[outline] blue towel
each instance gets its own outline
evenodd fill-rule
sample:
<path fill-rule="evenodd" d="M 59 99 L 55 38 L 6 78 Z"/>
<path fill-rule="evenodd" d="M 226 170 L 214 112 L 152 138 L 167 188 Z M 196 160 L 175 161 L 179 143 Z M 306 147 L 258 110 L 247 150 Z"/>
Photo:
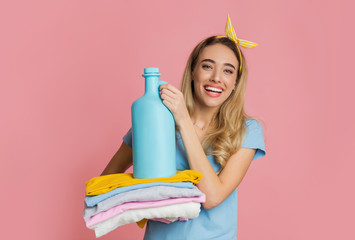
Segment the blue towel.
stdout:
<path fill-rule="evenodd" d="M 151 183 L 147 183 L 137 184 L 129 186 L 117 188 L 110 191 L 106 193 L 94 196 L 89 196 L 85 197 L 85 203 L 87 207 L 92 207 L 96 205 L 98 203 L 102 201 L 118 194 L 121 193 L 133 190 L 151 187 L 156 186 L 167 186 L 183 188 L 194 188 L 194 187 L 193 183 L 189 182 L 165 183 L 167 182 L 153 182 Z"/>

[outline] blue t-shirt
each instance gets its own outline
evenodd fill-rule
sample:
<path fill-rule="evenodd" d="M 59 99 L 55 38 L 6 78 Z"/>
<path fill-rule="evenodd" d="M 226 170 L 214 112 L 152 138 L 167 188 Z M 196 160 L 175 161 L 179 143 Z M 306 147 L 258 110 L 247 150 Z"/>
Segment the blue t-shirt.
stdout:
<path fill-rule="evenodd" d="M 223 202 L 216 207 L 211 209 L 204 209 L 201 204 L 201 211 L 198 217 L 187 221 L 178 221 L 168 224 L 156 221 L 148 221 L 144 238 L 146 240 L 200 240 L 236 240 L 237 232 L 237 189 L 235 189 Z M 251 148 L 256 150 L 253 160 L 263 157 L 265 154 L 265 148 L 263 132 L 261 124 L 255 120 L 251 119 L 246 121 L 246 135 L 241 148 Z M 179 132 L 176 132 L 176 164 L 177 170 L 183 170 L 190 169 L 189 166 L 184 145 Z M 206 155 L 215 172 L 219 170 L 220 166 L 215 160 L 214 155 Z M 131 128 L 123 138 L 123 140 L 128 146 L 132 147 L 132 133 Z"/>

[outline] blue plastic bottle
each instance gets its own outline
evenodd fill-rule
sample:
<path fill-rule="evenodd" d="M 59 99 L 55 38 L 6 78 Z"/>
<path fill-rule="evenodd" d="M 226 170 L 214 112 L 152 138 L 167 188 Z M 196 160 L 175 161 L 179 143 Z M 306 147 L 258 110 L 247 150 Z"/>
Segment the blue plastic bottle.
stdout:
<path fill-rule="evenodd" d="M 159 85 L 167 83 L 158 79 L 161 75 L 158 68 L 145 68 L 142 76 L 145 77 L 145 94 L 134 102 L 131 109 L 132 117 L 133 145 L 133 172 L 135 178 L 153 178 L 170 177 L 176 174 L 176 164 L 175 153 L 176 149 L 175 140 L 175 121 L 173 115 L 163 103 L 160 97 L 159 90 Z"/>

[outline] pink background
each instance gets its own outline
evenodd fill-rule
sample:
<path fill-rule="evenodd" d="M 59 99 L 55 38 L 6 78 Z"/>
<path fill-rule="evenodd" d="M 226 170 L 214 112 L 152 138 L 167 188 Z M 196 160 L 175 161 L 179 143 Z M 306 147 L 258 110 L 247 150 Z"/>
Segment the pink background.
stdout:
<path fill-rule="evenodd" d="M 352 136 L 355 132 L 354 95 L 353 60 L 355 39 L 352 25 L 354 18 L 352 1 L 299 0 L 295 1 L 274 0 L 222 1 L 77 1 L 14 0 L 0 2 L 0 131 L 1 239 L 58 239 L 78 240 L 95 239 L 93 231 L 86 228 L 82 216 L 85 181 L 100 174 L 121 143 L 122 137 L 130 126 L 130 105 L 143 94 L 144 81 L 141 76 L 144 67 L 156 66 L 160 68 L 162 78 L 178 87 L 189 52 L 202 39 L 213 34 L 223 34 L 227 13 L 230 15 L 238 36 L 259 43 L 257 48 L 244 51 L 248 61 L 250 73 L 246 100 L 247 112 L 262 119 L 268 156 L 254 162 L 239 189 L 238 240 L 355 239 L 354 226 L 354 153 L 354 140 Z M 115 230 L 100 239 L 141 239 L 144 232 L 133 223 Z"/>

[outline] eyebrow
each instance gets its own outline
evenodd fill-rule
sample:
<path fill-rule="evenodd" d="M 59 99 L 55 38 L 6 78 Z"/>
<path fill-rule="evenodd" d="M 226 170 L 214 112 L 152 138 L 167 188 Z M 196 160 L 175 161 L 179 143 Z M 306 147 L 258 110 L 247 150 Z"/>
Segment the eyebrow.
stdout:
<path fill-rule="evenodd" d="M 205 59 L 200 62 L 210 62 L 215 64 L 216 62 L 214 60 L 210 59 Z M 229 63 L 224 63 L 225 66 L 229 66 L 233 68 L 233 69 L 237 69 L 234 67 L 235 66 Z"/>

